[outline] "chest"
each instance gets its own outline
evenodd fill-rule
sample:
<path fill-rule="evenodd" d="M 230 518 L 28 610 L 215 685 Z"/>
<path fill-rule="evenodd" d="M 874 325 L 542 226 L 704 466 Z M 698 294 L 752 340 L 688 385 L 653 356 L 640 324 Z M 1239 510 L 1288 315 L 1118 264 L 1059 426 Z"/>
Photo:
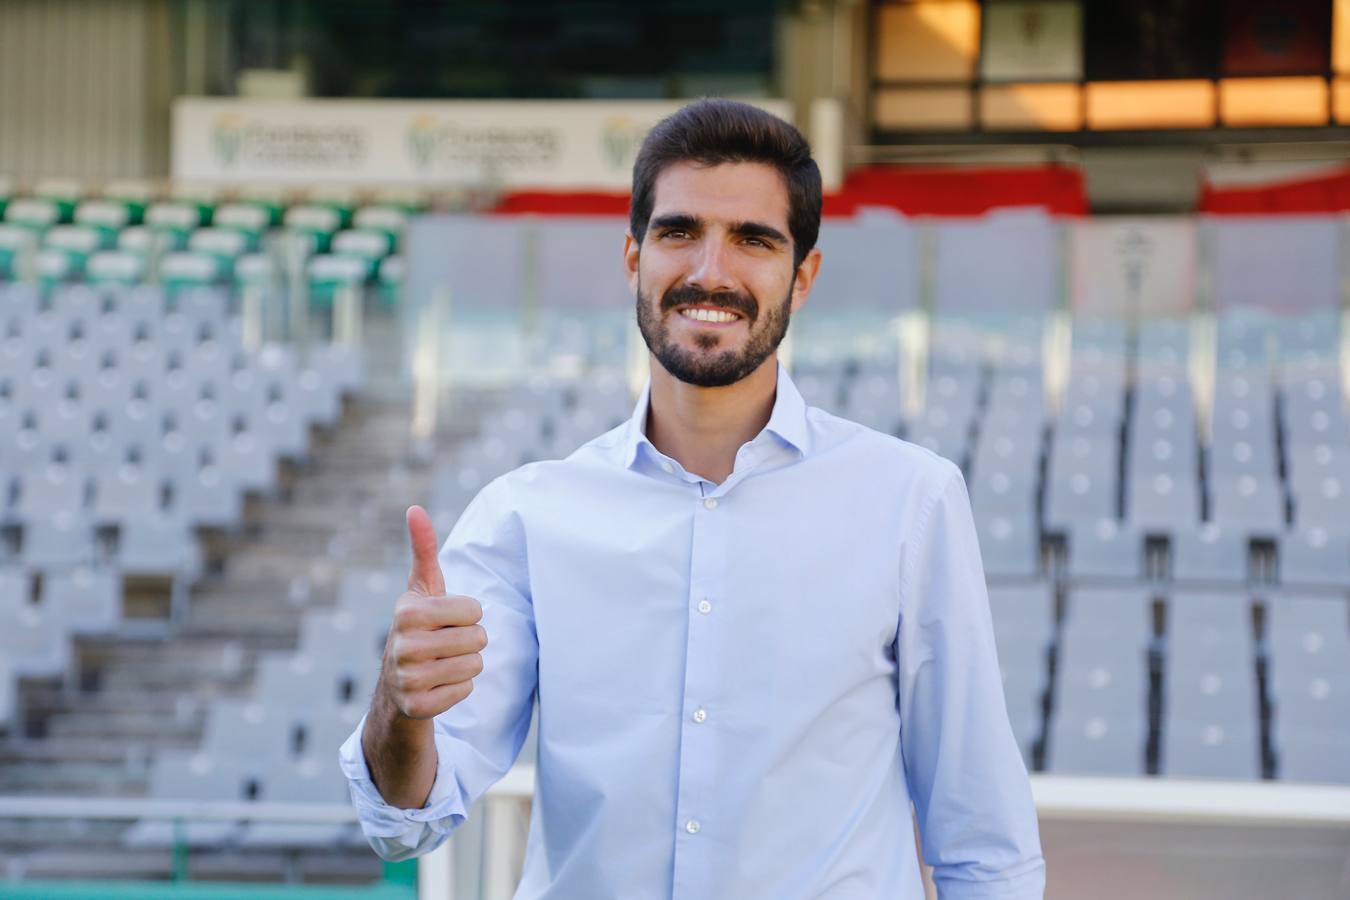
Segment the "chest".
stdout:
<path fill-rule="evenodd" d="M 900 541 L 890 500 L 873 491 L 839 488 L 818 479 L 781 478 L 745 481 L 720 497 L 705 497 L 696 484 L 661 486 L 599 501 L 574 500 L 585 516 L 550 516 L 528 523 L 529 571 L 538 639 L 541 691 L 563 689 L 572 698 L 601 697 L 610 705 L 641 711 L 678 708 L 679 696 L 671 687 L 697 677 L 717 685 L 735 685 L 739 696 L 768 700 L 801 681 L 803 673 L 814 673 L 824 693 L 876 675 L 888 665 L 899 614 Z"/>

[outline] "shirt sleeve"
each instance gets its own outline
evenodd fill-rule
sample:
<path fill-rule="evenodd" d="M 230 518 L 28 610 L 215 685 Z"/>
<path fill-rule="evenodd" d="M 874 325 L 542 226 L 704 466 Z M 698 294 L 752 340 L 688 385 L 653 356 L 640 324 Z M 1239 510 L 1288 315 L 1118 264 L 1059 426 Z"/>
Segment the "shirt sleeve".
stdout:
<path fill-rule="evenodd" d="M 488 643 L 482 652 L 484 669 L 474 680 L 474 690 L 465 700 L 434 718 L 434 737 L 438 756 L 436 777 L 426 804 L 420 809 L 400 809 L 386 803 L 371 779 L 361 746 L 365 717 L 338 752 L 364 834 L 380 857 L 395 861 L 422 855 L 438 847 L 467 817 L 469 808 L 511 769 L 528 733 L 537 679 L 538 646 L 529 587 L 524 536 L 519 520 L 506 498 L 502 478 L 483 489 L 466 508 L 442 547 L 439 558 L 448 593 L 472 596 L 481 602 Z"/>
<path fill-rule="evenodd" d="M 1009 723 L 998 665 L 984 574 L 966 486 L 959 469 L 947 462 L 935 493 L 923 504 L 903 551 L 900 622 L 897 633 L 898 696 L 905 775 L 916 810 L 923 854 L 942 900 L 1042 900 L 1045 878 L 1035 807 L 1026 770 Z"/>

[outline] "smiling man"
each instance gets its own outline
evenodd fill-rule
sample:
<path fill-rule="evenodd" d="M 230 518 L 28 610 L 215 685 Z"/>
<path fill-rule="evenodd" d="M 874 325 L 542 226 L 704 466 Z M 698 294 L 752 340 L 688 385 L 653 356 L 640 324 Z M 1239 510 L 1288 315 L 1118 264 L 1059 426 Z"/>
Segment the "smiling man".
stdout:
<path fill-rule="evenodd" d="M 489 484 L 469 505 L 441 549 L 422 509 L 408 511 L 414 563 L 408 591 L 399 598 L 371 711 L 340 752 L 366 835 L 385 859 L 407 858 L 439 845 L 520 753 L 536 698 L 539 706 L 538 784 L 518 900 L 919 900 L 923 895 L 913 822 L 942 899 L 1042 897 L 1044 869 L 1027 775 L 1007 722 L 980 559 L 964 483 L 956 466 L 922 449 L 806 406 L 775 353 L 819 271 L 820 176 L 805 141 L 793 127 L 751 105 L 704 99 L 663 120 L 647 137 L 637 158 L 623 262 L 651 359 L 651 378 L 628 421 L 561 460 L 527 464 Z"/>

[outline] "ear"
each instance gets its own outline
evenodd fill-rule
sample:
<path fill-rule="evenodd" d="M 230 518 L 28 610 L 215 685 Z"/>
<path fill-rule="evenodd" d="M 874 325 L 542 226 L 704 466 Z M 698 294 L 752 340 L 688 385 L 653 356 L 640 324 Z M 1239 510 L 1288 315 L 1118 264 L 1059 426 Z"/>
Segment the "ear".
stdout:
<path fill-rule="evenodd" d="M 817 248 L 813 248 L 798 267 L 792 291 L 791 310 L 795 314 L 805 302 L 817 275 L 822 261 L 822 252 Z"/>
<path fill-rule="evenodd" d="M 640 244 L 633 236 L 630 230 L 625 232 L 623 251 L 625 277 L 631 294 L 636 296 L 638 285 L 638 279 Z"/>

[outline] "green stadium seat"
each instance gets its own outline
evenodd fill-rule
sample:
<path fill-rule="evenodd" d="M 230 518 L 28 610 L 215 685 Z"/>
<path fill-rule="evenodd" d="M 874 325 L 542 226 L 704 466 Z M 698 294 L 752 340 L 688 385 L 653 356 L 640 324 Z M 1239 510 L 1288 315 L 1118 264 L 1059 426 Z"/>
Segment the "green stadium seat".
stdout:
<path fill-rule="evenodd" d="M 268 216 L 267 227 L 276 227 L 281 225 L 284 214 L 288 204 L 283 190 L 273 185 L 252 185 L 242 188 L 239 192 L 235 204 L 253 206 L 264 210 Z"/>
<path fill-rule="evenodd" d="M 220 204 L 221 188 L 211 185 L 184 183 L 175 183 L 170 189 L 169 193 L 171 202 L 182 205 L 194 207 L 198 212 L 201 224 L 210 224 L 215 208 Z"/>
<path fill-rule="evenodd" d="M 173 295 L 184 289 L 209 286 L 220 281 L 224 274 L 225 268 L 219 257 L 209 253 L 184 251 L 176 251 L 165 255 L 160 263 L 159 270 L 160 281 L 168 294 Z"/>
<path fill-rule="evenodd" d="M 237 286 L 268 284 L 272 283 L 276 277 L 276 268 L 270 256 L 264 253 L 246 253 L 238 257 L 235 261 L 233 269 L 234 280 Z"/>
<path fill-rule="evenodd" d="M 244 232 L 228 228 L 208 227 L 195 230 L 189 235 L 187 247 L 190 251 L 211 254 L 217 257 L 226 269 L 232 270 L 235 261 L 240 255 L 253 249 L 254 245 L 249 235 Z"/>
<path fill-rule="evenodd" d="M 334 210 L 339 216 L 339 230 L 352 227 L 354 211 L 357 207 L 355 191 L 347 187 L 330 185 L 313 189 L 309 192 L 307 205 L 326 207 Z"/>
<path fill-rule="evenodd" d="M 248 203 L 231 203 L 217 207 L 212 221 L 215 227 L 232 229 L 248 235 L 255 245 L 261 238 L 264 232 L 274 224 L 272 213 L 268 208 L 258 204 Z"/>
<path fill-rule="evenodd" d="M 155 197 L 155 187 L 151 182 L 134 179 L 112 181 L 105 184 L 101 195 L 105 201 L 121 204 L 127 209 L 130 217 L 128 224 L 140 224 L 143 220 L 145 212 Z"/>
<path fill-rule="evenodd" d="M 106 236 L 107 240 L 106 247 L 114 242 L 118 233 L 132 223 L 131 209 L 125 203 L 109 200 L 89 200 L 79 204 L 75 210 L 74 221 L 78 225 L 100 229 Z"/>
<path fill-rule="evenodd" d="M 342 228 L 342 217 L 338 210 L 328 206 L 318 205 L 302 205 L 293 207 L 286 211 L 283 221 L 287 229 L 293 233 L 310 235 L 315 253 L 324 253 L 328 251 L 333 235 Z"/>
<path fill-rule="evenodd" d="M 43 242 L 44 248 L 62 251 L 71 257 L 72 267 L 75 271 L 83 272 L 85 264 L 90 255 L 110 246 L 109 233 L 94 227 L 81 225 L 59 225 L 48 230 L 44 236 Z"/>
<path fill-rule="evenodd" d="M 25 248 L 34 245 L 35 241 L 34 233 L 29 229 L 14 225 L 0 223 L 0 278 L 12 279 L 17 278 L 18 261 Z"/>
<path fill-rule="evenodd" d="M 388 234 L 382 231 L 362 229 L 355 229 L 338 232 L 334 237 L 332 243 L 332 252 L 338 255 L 359 257 L 367 260 L 369 264 L 369 275 L 373 276 L 380 261 L 392 251 L 393 243 Z"/>
<path fill-rule="evenodd" d="M 85 266 L 85 276 L 87 281 L 96 284 L 113 284 L 131 286 L 144 281 L 146 269 L 146 261 L 143 255 L 128 251 L 106 250 L 91 254 Z"/>
<path fill-rule="evenodd" d="M 385 206 L 369 206 L 358 210 L 353 219 L 354 228 L 364 230 L 378 230 L 389 236 L 392 249 L 396 250 L 410 214 L 401 209 Z"/>
<path fill-rule="evenodd" d="M 6 209 L 13 196 L 13 189 L 12 182 L 6 178 L 0 177 L 0 220 L 4 220 Z"/>
<path fill-rule="evenodd" d="M 174 202 L 152 204 L 147 210 L 145 216 L 145 224 L 152 230 L 173 235 L 175 246 L 184 246 L 189 234 L 196 229 L 208 223 L 208 214 L 204 212 L 200 206 L 190 203 Z"/>
<path fill-rule="evenodd" d="M 45 291 L 56 285 L 69 280 L 78 273 L 75 256 L 61 249 L 43 248 L 38 251 L 35 258 L 35 266 L 38 280 Z"/>
<path fill-rule="evenodd" d="M 81 199 L 83 192 L 80 183 L 67 179 L 45 179 L 34 186 L 33 194 L 35 198 L 48 201 L 56 205 L 61 223 L 72 222 L 75 209 Z"/>
<path fill-rule="evenodd" d="M 328 305 L 332 303 L 338 290 L 345 287 L 360 287 L 368 281 L 372 273 L 371 263 L 368 259 L 358 256 L 323 254 L 310 259 L 307 269 L 311 301 L 313 305 Z"/>
<path fill-rule="evenodd" d="M 38 231 L 43 231 L 61 222 L 60 208 L 50 200 L 34 198 L 20 198 L 11 200 L 6 209 L 5 223 L 23 227 Z"/>
<path fill-rule="evenodd" d="M 146 256 L 156 249 L 167 252 L 182 249 L 186 244 L 186 234 L 175 231 L 157 230 L 145 225 L 127 227 L 118 234 L 116 244 L 117 249 Z"/>

